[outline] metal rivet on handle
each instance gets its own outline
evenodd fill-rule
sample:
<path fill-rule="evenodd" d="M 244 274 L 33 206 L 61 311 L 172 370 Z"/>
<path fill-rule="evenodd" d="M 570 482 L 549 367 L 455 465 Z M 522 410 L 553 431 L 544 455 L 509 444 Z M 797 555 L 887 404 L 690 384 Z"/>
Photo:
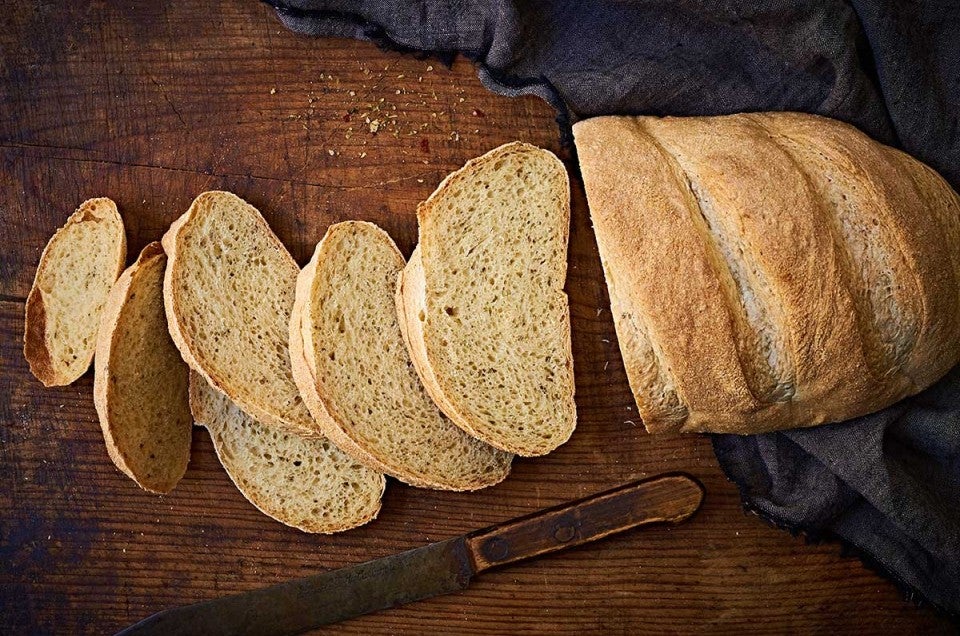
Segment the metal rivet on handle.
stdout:
<path fill-rule="evenodd" d="M 508 542 L 499 537 L 494 537 L 483 544 L 482 549 L 483 555 L 488 559 L 492 561 L 497 561 L 505 559 L 509 555 L 510 549 Z"/>
<path fill-rule="evenodd" d="M 576 527 L 568 521 L 564 520 L 559 522 L 555 525 L 553 537 L 560 543 L 566 543 L 573 539 L 576 535 Z"/>

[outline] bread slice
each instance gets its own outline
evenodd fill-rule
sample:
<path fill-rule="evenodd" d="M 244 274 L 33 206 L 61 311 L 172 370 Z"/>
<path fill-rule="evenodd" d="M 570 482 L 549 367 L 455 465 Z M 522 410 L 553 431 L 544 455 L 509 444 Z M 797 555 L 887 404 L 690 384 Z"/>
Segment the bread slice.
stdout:
<path fill-rule="evenodd" d="M 97 339 L 94 384 L 94 400 L 109 455 L 117 467 L 148 492 L 162 493 L 170 492 L 185 473 L 190 456 L 192 420 L 188 400 L 188 367 L 182 360 L 167 331 L 162 292 L 166 257 L 159 241 L 145 246 L 136 262 L 124 271 L 111 290 L 103 311 Z"/>
<path fill-rule="evenodd" d="M 565 167 L 552 153 L 518 141 L 497 148 L 449 175 L 418 209 L 420 243 L 403 272 L 398 289 L 400 319 L 407 331 L 413 362 L 428 392 L 448 417 L 467 432 L 496 447 L 524 456 L 544 455 L 569 439 L 575 427 L 576 415 L 568 301 L 564 290 L 569 222 L 569 185 Z"/>
<path fill-rule="evenodd" d="M 126 241 L 123 223 L 114 202 L 107 198 L 94 198 L 84 202 L 50 240 L 42 253 L 34 281 L 26 303 L 24 353 L 33 374 L 46 386 L 60 386 L 70 384 L 81 376 L 89 367 L 94 354 L 99 318 L 110 289 L 123 269 L 126 258 Z"/>
<path fill-rule="evenodd" d="M 340 447 L 367 466 L 415 486 L 452 490 L 472 490 L 498 483 L 508 475 L 513 456 L 473 438 L 444 417 L 425 391 L 413 367 L 399 326 L 394 298 L 397 278 L 406 262 L 388 234 L 372 223 L 350 221 L 331 226 L 297 279 L 296 296 L 290 327 L 290 346 L 293 375 L 309 409 L 325 434 Z"/>
<path fill-rule="evenodd" d="M 170 334 L 187 363 L 252 417 L 269 426 L 307 436 L 321 436 L 301 398 L 293 380 L 288 349 L 288 329 L 299 267 L 256 209 L 232 193 L 212 191 L 199 195 L 186 213 L 171 225 L 161 242 L 169 258 L 165 275 L 164 296 Z"/>
<path fill-rule="evenodd" d="M 198 373 L 190 373 L 190 405 L 195 421 L 208 430 L 220 462 L 245 498 L 266 515 L 305 532 L 329 534 L 353 528 L 373 520 L 378 515 L 385 486 L 385 476 L 361 465 L 325 439 L 309 439 L 262 425 L 241 410 L 224 395 L 207 384 Z"/>

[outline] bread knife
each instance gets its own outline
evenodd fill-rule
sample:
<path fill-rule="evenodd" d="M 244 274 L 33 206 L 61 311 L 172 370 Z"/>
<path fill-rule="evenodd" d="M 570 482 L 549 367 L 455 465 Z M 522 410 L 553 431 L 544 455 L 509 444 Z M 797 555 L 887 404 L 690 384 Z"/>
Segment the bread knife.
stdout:
<path fill-rule="evenodd" d="M 579 500 L 561 505 L 451 539 L 434 543 L 398 554 L 260 589 L 161 611 L 119 632 L 119 636 L 188 635 L 281 635 L 296 634 L 325 625 L 434 596 L 456 592 L 467 588 L 472 577 L 486 570 L 591 542 L 639 526 L 664 523 L 677 524 L 690 518 L 699 508 L 705 492 L 699 482 L 687 475 L 675 472 L 637 481 Z"/>

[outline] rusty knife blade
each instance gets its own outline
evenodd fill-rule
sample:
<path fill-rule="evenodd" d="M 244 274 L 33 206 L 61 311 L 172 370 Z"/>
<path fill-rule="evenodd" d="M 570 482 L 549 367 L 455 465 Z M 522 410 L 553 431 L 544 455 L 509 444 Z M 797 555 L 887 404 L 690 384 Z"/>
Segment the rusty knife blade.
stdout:
<path fill-rule="evenodd" d="M 290 635 L 379 610 L 465 589 L 474 573 L 463 536 L 364 563 L 255 590 L 159 612 L 119 632 L 117 636 L 258 635 Z"/>

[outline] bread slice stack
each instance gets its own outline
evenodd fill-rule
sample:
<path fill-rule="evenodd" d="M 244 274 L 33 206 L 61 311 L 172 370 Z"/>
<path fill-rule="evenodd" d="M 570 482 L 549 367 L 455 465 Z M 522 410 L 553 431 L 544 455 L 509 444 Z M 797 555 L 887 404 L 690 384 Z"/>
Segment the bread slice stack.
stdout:
<path fill-rule="evenodd" d="M 562 163 L 550 152 L 519 142 L 496 148 L 447 177 L 417 211 L 420 241 L 401 277 L 398 290 L 398 306 L 415 366 L 426 388 L 445 414 L 465 431 L 495 447 L 523 456 L 545 455 L 567 441 L 575 428 L 574 382 L 568 301 L 564 291 L 570 211 L 568 176 Z"/>
<path fill-rule="evenodd" d="M 378 516 L 387 474 L 416 487 L 463 491 L 495 485 L 508 476 L 514 454 L 543 455 L 568 440 L 575 426 L 569 311 L 564 291 L 570 199 L 566 174 L 556 156 L 519 142 L 498 148 L 451 175 L 418 211 L 421 244 L 408 265 L 388 234 L 371 223 L 349 222 L 332 225 L 302 272 L 256 208 L 230 192 L 204 192 L 117 280 L 125 261 L 123 223 L 109 199 L 88 200 L 54 237 L 43 254 L 27 311 L 24 351 L 36 375 L 47 384 L 66 383 L 84 373 L 96 345 L 95 402 L 108 452 L 117 467 L 148 492 L 168 493 L 183 476 L 190 458 L 191 419 L 206 428 L 223 467 L 244 496 L 266 515 L 306 532 L 332 533 L 359 526 Z"/>
<path fill-rule="evenodd" d="M 309 409 L 323 432 L 347 452 L 366 465 L 415 486 L 453 490 L 472 490 L 503 481 L 510 469 L 512 456 L 472 437 L 447 420 L 426 393 L 414 369 L 400 330 L 394 298 L 397 277 L 406 263 L 389 235 L 372 223 L 346 222 L 331 226 L 297 279 L 295 304 L 290 325 L 290 347 L 294 377 Z"/>

